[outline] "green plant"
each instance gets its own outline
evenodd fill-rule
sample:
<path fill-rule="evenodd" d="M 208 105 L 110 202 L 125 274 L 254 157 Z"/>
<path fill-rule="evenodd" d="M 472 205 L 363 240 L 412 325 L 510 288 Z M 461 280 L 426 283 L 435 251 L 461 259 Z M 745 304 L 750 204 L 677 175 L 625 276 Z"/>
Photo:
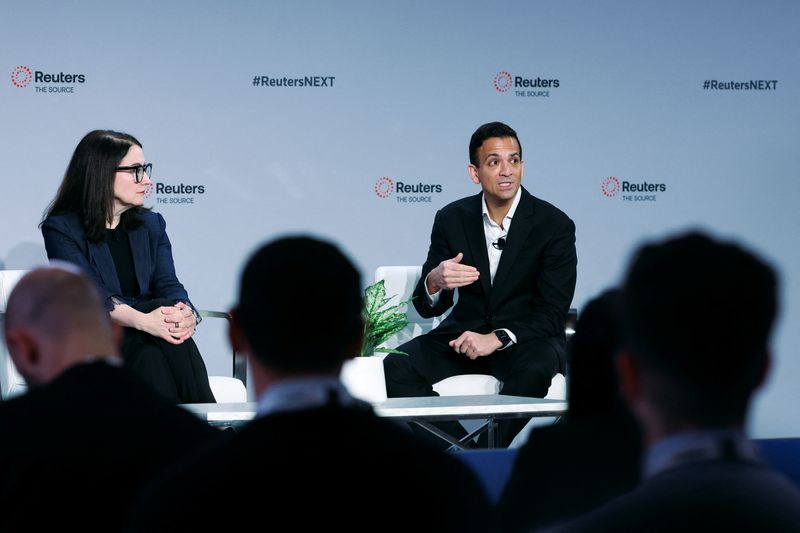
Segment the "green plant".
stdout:
<path fill-rule="evenodd" d="M 360 356 L 371 356 L 374 352 L 397 353 L 405 353 L 394 349 L 380 347 L 380 345 L 393 335 L 404 328 L 408 323 L 405 310 L 411 299 L 386 307 L 387 305 L 396 295 L 387 298 L 383 279 L 365 288 L 362 316 L 364 321 L 364 340 L 361 350 Z"/>

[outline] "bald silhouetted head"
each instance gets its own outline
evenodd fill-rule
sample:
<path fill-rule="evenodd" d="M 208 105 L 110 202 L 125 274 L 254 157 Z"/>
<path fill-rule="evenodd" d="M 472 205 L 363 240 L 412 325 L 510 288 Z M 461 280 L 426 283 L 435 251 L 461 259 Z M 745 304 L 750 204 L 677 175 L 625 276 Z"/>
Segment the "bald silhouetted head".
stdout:
<path fill-rule="evenodd" d="M 13 289 L 6 306 L 5 335 L 9 352 L 21 375 L 32 385 L 38 385 L 50 381 L 71 365 L 89 358 L 116 356 L 117 352 L 114 329 L 94 284 L 69 264 L 35 269 L 24 276 Z"/>

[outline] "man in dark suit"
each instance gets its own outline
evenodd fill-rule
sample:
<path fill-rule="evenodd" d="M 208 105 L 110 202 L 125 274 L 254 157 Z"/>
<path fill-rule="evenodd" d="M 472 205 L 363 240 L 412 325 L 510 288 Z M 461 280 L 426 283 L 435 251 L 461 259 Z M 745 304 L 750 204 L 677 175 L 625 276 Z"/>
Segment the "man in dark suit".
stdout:
<path fill-rule="evenodd" d="M 306 237 L 280 239 L 260 248 L 248 261 L 242 276 L 229 336 L 234 347 L 248 356 L 258 400 L 257 417 L 227 443 L 156 486 L 133 515 L 132 531 L 168 531 L 190 529 L 244 531 L 280 523 L 284 529 L 316 531 L 328 530 L 369 531 L 382 530 L 487 531 L 490 510 L 484 490 L 469 470 L 456 459 L 419 442 L 406 428 L 376 416 L 370 406 L 353 399 L 338 379 L 343 362 L 359 353 L 363 332 L 360 276 L 349 260 L 333 245 Z M 311 306 L 299 293 L 314 295 L 315 306 Z M 210 511 L 198 517 L 197 508 Z"/>
<path fill-rule="evenodd" d="M 409 355 L 391 354 L 384 361 L 388 396 L 393 397 L 435 396 L 431 385 L 449 376 L 475 373 L 492 375 L 502 382 L 501 394 L 544 398 L 555 373 L 564 372 L 565 324 L 576 281 L 575 225 L 565 214 L 552 205 L 529 194 L 521 185 L 524 168 L 520 143 L 514 130 L 502 123 L 492 122 L 477 128 L 470 141 L 468 171 L 473 182 L 483 188 L 480 194 L 453 202 L 437 212 L 432 229 L 430 246 L 413 302 L 420 315 L 424 317 L 440 316 L 454 304 L 454 292 L 458 288 L 458 300 L 448 317 L 430 333 L 415 338 L 397 349 Z M 498 443 L 506 447 L 527 421 L 521 419 L 501 422 L 498 429 Z M 456 422 L 438 424 L 454 437 L 464 433 Z"/>
<path fill-rule="evenodd" d="M 773 269 L 734 243 L 717 241 L 699 233 L 691 233 L 644 246 L 636 255 L 624 285 L 624 322 L 629 328 L 629 348 L 618 356 L 618 370 L 622 391 L 644 431 L 646 450 L 643 466 L 644 481 L 634 491 L 563 529 L 573 531 L 676 531 L 682 529 L 728 531 L 800 531 L 800 492 L 790 481 L 768 468 L 760 459 L 753 443 L 746 437 L 744 430 L 751 395 L 764 382 L 769 366 L 769 339 L 777 309 L 777 281 Z"/>
<path fill-rule="evenodd" d="M 53 531 L 57 530 L 102 531 L 120 530 L 125 511 L 141 485 L 193 448 L 220 437 L 220 433 L 187 412 L 163 400 L 144 383 L 124 369 L 117 354 L 118 328 L 113 327 L 95 285 L 72 266 L 66 264 L 33 270 L 21 279 L 9 297 L 5 320 L 5 340 L 12 359 L 31 389 L 26 394 L 0 403 L 0 528 L 4 531 Z"/>

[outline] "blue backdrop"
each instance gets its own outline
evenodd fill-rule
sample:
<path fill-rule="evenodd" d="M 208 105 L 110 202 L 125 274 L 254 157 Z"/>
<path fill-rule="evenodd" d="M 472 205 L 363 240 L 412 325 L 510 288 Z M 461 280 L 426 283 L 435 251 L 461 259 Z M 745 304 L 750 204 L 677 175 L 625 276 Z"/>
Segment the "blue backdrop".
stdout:
<path fill-rule="evenodd" d="M 109 128 L 130 132 L 141 140 L 157 184 L 147 202 L 166 217 L 179 275 L 197 305 L 223 310 L 234 302 L 236 277 L 248 253 L 260 242 L 286 232 L 303 231 L 331 237 L 350 253 L 369 281 L 377 265 L 422 263 L 435 210 L 454 199 L 479 191 L 466 174 L 468 138 L 477 126 L 492 119 L 507 122 L 519 132 L 526 164 L 525 187 L 560 207 L 576 221 L 579 267 L 574 307 L 618 281 L 633 249 L 643 241 L 695 225 L 740 241 L 773 261 L 783 275 L 782 312 L 775 338 L 776 365 L 751 423 L 755 436 L 797 436 L 800 424 L 791 407 L 797 399 L 800 370 L 798 213 L 800 4 L 792 1 L 619 1 L 397 2 L 109 1 L 58 2 L 2 0 L 0 22 L 0 98 L 3 121 L 0 146 L 4 186 L 0 201 L 0 268 L 28 268 L 46 260 L 38 224 L 59 183 L 76 143 L 90 129 Z M 212 373 L 226 372 L 228 357 L 221 331 L 209 326 L 202 334 L 219 349 L 203 349 Z M 325 313 L 324 303 L 310 300 L 309 317 Z"/>

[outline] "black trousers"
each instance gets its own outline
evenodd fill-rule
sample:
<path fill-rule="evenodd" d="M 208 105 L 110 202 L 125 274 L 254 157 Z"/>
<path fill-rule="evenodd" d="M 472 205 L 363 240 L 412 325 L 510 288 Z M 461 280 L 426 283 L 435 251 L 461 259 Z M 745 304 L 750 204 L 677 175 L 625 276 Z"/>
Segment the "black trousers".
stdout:
<path fill-rule="evenodd" d="M 125 367 L 137 374 L 170 402 L 175 403 L 215 403 L 216 401 L 210 388 L 208 374 L 202 357 L 193 339 L 189 338 L 181 344 L 176 345 L 133 328 L 124 328 L 124 335 L 121 351 Z M 159 307 L 174 305 L 170 300 L 157 299 L 136 306 L 137 310 L 147 313 Z"/>
<path fill-rule="evenodd" d="M 523 343 L 516 344 L 487 356 L 471 360 L 466 355 L 457 353 L 447 343 L 458 336 L 433 332 L 416 338 L 396 348 L 408 355 L 390 354 L 384 359 L 384 367 L 388 397 L 417 397 L 438 395 L 432 388 L 433 384 L 447 377 L 464 374 L 486 374 L 494 376 L 503 383 L 500 394 L 542 398 L 546 395 L 553 377 L 562 369 L 563 342 L 558 339 L 536 339 Z M 497 438 L 498 446 L 507 447 L 528 421 L 524 419 L 499 420 Z M 454 437 L 460 438 L 467 433 L 459 422 L 436 422 L 436 426 Z M 445 441 L 412 424 L 417 434 L 442 448 L 450 447 Z"/>

